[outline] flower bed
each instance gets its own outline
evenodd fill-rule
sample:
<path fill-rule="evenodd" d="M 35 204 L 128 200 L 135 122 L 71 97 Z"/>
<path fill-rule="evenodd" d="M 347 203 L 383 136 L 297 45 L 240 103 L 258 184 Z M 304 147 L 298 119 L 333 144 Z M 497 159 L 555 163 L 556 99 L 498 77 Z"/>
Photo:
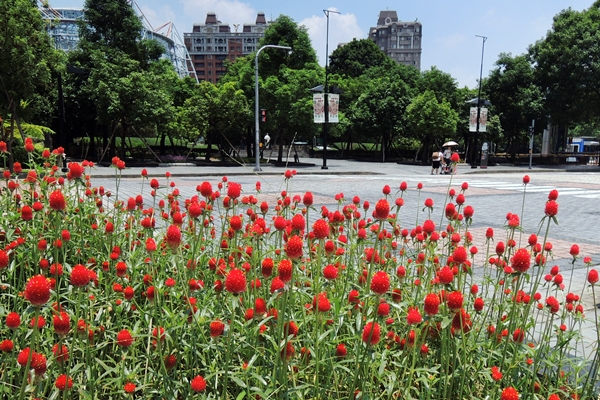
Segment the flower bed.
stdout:
<path fill-rule="evenodd" d="M 33 149 L 29 154 L 31 169 L 24 180 L 5 170 L 0 199 L 4 212 L 0 227 L 0 350 L 1 354 L 0 391 L 11 398 L 201 398 L 444 399 L 485 398 L 505 400 L 523 398 L 547 399 L 592 398 L 598 361 L 570 357 L 582 339 L 578 329 L 584 319 L 581 293 L 567 292 L 560 269 L 546 264 L 552 247 L 546 238 L 558 215 L 557 191 L 549 193 L 541 232 L 525 236 L 527 243 L 519 247 L 520 217 L 509 212 L 503 232 L 488 229 L 485 242 L 474 244 L 469 230 L 476 211 L 466 203 L 467 184 L 449 191 L 440 216 L 429 198 L 423 202 L 429 218 L 409 228 L 399 226 L 404 198 L 416 194 L 403 182 L 396 191 L 387 186 L 374 206 L 339 193 L 335 210 L 315 207 L 311 193 L 291 194 L 294 171 L 285 172 L 285 188 L 274 205 L 260 201 L 260 183 L 250 190 L 228 180 L 199 183 L 195 197 L 184 199 L 168 175 L 165 182 L 141 176 L 145 183 L 138 197 L 121 199 L 118 192 L 123 161 L 114 159 L 117 192 L 111 193 L 92 184 L 93 163 L 70 163 L 68 176 L 60 177 L 49 152 L 38 157 Z M 577 245 L 572 246 L 573 263 L 592 263 L 588 258 L 580 259 Z M 599 274 L 591 268 L 588 277 L 593 292 Z"/>

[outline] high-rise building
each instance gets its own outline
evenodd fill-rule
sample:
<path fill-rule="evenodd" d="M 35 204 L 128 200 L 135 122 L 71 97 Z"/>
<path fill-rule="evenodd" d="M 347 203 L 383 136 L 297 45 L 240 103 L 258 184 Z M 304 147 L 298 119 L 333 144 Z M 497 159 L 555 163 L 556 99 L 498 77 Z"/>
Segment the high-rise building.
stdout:
<path fill-rule="evenodd" d="M 213 12 L 208 12 L 204 24 L 194 24 L 192 33 L 184 33 L 184 42 L 190 55 L 193 66 L 199 80 L 204 80 L 215 83 L 226 73 L 225 60 L 233 62 L 236 58 L 248 55 L 256 51 L 259 40 L 263 37 L 268 24 L 264 13 L 258 12 L 255 24 L 244 24 L 240 30 L 240 24 L 235 24 L 232 32 L 230 25 L 223 23 L 217 19 L 217 15 Z"/>
<path fill-rule="evenodd" d="M 398 21 L 397 11 L 386 10 L 380 12 L 376 27 L 371 27 L 369 31 L 369 38 L 375 42 L 380 49 L 397 62 L 401 64 L 410 65 L 420 70 L 421 68 L 421 57 L 422 49 L 421 45 L 422 39 L 422 24 L 416 20 L 411 22 Z"/>

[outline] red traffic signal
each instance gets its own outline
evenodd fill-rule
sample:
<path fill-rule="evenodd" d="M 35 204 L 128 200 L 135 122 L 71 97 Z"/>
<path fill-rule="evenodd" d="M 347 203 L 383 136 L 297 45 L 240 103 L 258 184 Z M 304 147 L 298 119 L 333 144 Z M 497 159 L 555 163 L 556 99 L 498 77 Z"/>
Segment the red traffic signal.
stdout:
<path fill-rule="evenodd" d="M 266 111 L 265 109 L 261 109 L 261 120 L 262 122 L 266 122 L 266 120 L 267 116 Z"/>

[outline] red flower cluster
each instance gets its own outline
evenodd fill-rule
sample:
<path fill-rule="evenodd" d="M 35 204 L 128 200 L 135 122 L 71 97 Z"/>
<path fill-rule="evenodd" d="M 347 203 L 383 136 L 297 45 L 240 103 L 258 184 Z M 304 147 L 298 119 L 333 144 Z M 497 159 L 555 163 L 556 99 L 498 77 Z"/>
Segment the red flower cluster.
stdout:
<path fill-rule="evenodd" d="M 38 307 L 43 305 L 47 303 L 50 298 L 50 284 L 47 278 L 42 275 L 36 275 L 29 279 L 26 285 L 24 295 L 26 300 L 27 300 L 33 305 Z"/>

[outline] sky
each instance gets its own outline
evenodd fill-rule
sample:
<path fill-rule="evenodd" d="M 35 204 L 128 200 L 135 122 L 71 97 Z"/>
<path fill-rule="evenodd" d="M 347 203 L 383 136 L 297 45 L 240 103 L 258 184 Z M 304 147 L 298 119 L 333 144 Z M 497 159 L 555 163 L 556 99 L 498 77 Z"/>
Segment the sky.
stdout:
<path fill-rule="evenodd" d="M 381 10 L 396 10 L 400 21 L 420 21 L 423 28 L 421 66 L 423 72 L 433 66 L 453 76 L 460 87 L 477 88 L 483 56 L 483 77 L 486 77 L 501 53 L 510 53 L 514 56 L 525 53 L 528 46 L 545 37 L 552 26 L 553 17 L 567 7 L 579 11 L 589 8 L 594 0 L 463 0 L 459 1 L 425 0 L 406 2 L 378 0 L 363 1 L 359 0 L 178 0 L 134 0 L 152 27 L 157 28 L 171 21 L 183 39 L 183 33 L 191 32 L 194 23 L 204 23 L 207 12 L 216 12 L 219 20 L 230 25 L 233 31 L 233 24 L 255 23 L 257 12 L 264 12 L 268 20 L 274 20 L 280 15 L 287 15 L 299 24 L 306 27 L 321 66 L 326 64 L 327 19 L 323 10 L 335 10 L 341 14 L 330 13 L 328 42 L 330 54 L 341 43 L 349 42 L 354 38 L 359 39 L 366 38 L 369 28 L 376 25 Z M 85 0 L 50 0 L 50 5 L 55 8 L 82 8 Z M 483 39 L 476 35 L 487 37 L 483 46 Z"/>

